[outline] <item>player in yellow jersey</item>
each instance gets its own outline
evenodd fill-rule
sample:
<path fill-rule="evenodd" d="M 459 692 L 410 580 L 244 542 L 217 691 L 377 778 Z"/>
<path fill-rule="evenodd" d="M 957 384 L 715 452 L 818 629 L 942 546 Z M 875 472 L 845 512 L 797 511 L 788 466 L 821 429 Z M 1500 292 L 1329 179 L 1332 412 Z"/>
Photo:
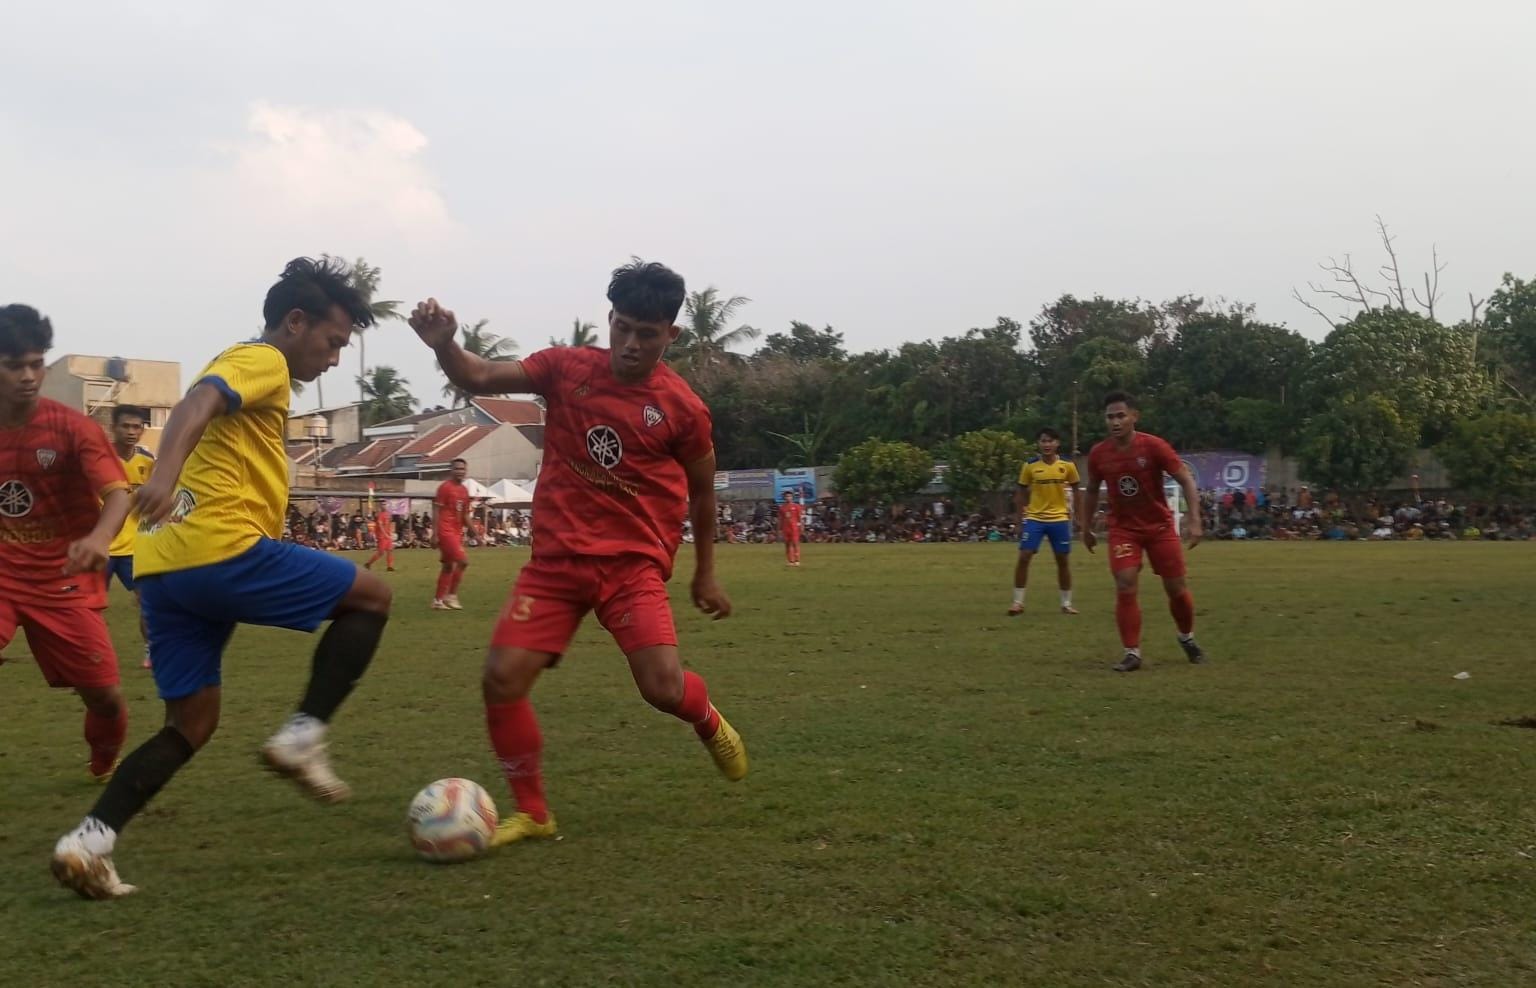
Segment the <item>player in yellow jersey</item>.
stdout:
<path fill-rule="evenodd" d="M 51 869 L 60 882 L 88 898 L 113 898 L 134 890 L 119 879 L 111 857 L 119 832 L 213 735 L 220 717 L 222 652 L 237 624 L 255 624 L 310 631 L 331 620 L 315 651 L 308 685 L 295 715 L 260 749 L 263 762 L 325 803 L 345 799 L 349 790 L 331 769 L 324 746 L 328 723 L 370 663 L 387 621 L 392 594 L 384 580 L 335 555 L 279 541 L 288 499 L 288 462 L 285 445 L 291 381 L 313 381 L 337 363 L 355 328 L 372 325 L 373 315 L 345 265 L 302 258 L 291 261 L 264 300 L 265 329 L 258 340 L 229 347 L 196 377 L 189 392 L 173 411 L 161 438 L 158 467 L 134 497 L 140 523 L 135 550 L 135 569 L 154 658 L 153 675 L 166 708 L 165 728 L 125 758 L 90 814 L 56 844 Z"/>
<path fill-rule="evenodd" d="M 131 490 L 135 491 L 149 480 L 156 459 L 152 453 L 139 444 L 149 419 L 146 409 L 131 405 L 118 405 L 112 410 L 111 429 L 114 451 L 121 461 Z M 113 577 L 134 596 L 136 608 L 140 606 L 134 575 L 133 556 L 138 519 L 131 514 L 110 546 L 107 579 L 108 589 Z M 139 619 L 141 637 L 145 643 L 143 668 L 151 668 L 151 658 L 141 608 Z"/>
<path fill-rule="evenodd" d="M 1015 508 L 1021 519 L 1021 535 L 1014 579 L 1013 599 L 1007 615 L 1016 616 L 1023 613 L 1030 562 L 1044 539 L 1049 538 L 1056 560 L 1062 614 L 1078 614 L 1072 605 L 1069 557 L 1072 540 L 1072 518 L 1079 501 L 1080 492 L 1078 471 L 1071 461 L 1059 458 L 1060 434 L 1052 428 L 1040 429 L 1037 439 L 1040 456 L 1022 466 L 1015 496 Z"/>

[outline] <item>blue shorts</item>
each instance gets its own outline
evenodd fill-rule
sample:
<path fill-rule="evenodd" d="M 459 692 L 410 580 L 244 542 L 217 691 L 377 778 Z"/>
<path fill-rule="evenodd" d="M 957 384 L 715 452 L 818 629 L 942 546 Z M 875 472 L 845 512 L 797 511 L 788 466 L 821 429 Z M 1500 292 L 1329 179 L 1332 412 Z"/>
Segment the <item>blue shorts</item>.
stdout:
<path fill-rule="evenodd" d="M 114 575 L 126 591 L 133 592 L 136 588 L 134 577 L 134 557 L 131 555 L 109 556 L 105 581 L 109 590 Z"/>
<path fill-rule="evenodd" d="M 1070 553 L 1072 541 L 1071 521 L 1047 522 L 1029 519 L 1025 523 L 1023 535 L 1019 543 L 1020 551 L 1038 552 L 1042 540 L 1048 538 L 1054 552 L 1060 556 Z"/>
<path fill-rule="evenodd" d="M 163 700 L 179 699 L 221 683 L 222 653 L 236 625 L 244 623 L 312 632 L 333 613 L 356 579 L 357 565 L 341 556 L 264 538 L 243 554 L 216 564 L 142 577 L 138 582 L 158 693 Z"/>

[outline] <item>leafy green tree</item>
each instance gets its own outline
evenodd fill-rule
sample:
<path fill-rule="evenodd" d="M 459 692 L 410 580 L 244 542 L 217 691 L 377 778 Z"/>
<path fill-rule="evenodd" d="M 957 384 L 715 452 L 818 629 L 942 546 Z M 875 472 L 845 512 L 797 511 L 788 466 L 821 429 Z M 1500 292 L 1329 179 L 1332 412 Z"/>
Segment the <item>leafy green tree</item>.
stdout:
<path fill-rule="evenodd" d="M 1536 488 L 1536 416 L 1512 411 L 1495 411 L 1459 421 L 1453 429 L 1449 438 L 1436 449 L 1437 456 L 1450 472 L 1452 482 L 1459 488 L 1487 497 L 1526 497 Z"/>
<path fill-rule="evenodd" d="M 1383 488 L 1407 469 L 1416 448 L 1418 428 L 1403 417 L 1392 400 L 1382 395 L 1345 395 L 1312 417 L 1303 435 L 1300 451 L 1302 476 L 1320 486 L 1355 494 Z"/>
<path fill-rule="evenodd" d="M 486 328 L 489 320 L 481 319 L 472 326 L 460 326 L 461 345 L 467 352 L 491 361 L 507 361 L 517 359 L 517 345 L 515 341 L 489 332 Z M 450 383 L 444 384 L 441 394 L 451 400 L 451 408 L 464 407 L 474 395 Z"/>
<path fill-rule="evenodd" d="M 933 457 L 925 451 L 905 442 L 887 442 L 872 438 L 845 451 L 840 458 L 834 476 L 834 483 L 840 496 L 855 503 L 874 503 L 883 502 L 911 494 L 926 486 L 932 477 Z"/>
<path fill-rule="evenodd" d="M 598 341 L 596 324 L 578 319 L 574 319 L 569 337 L 563 340 L 557 337 L 550 337 L 550 346 L 555 347 L 583 347 L 596 346 Z"/>
<path fill-rule="evenodd" d="M 841 361 L 846 359 L 847 353 L 843 345 L 843 333 L 835 332 L 830 325 L 818 331 L 807 323 L 792 321 L 789 333 L 772 333 L 765 338 L 764 343 L 755 356 L 779 356 L 799 360 L 826 360 Z"/>
<path fill-rule="evenodd" d="M 392 367 L 386 365 L 373 368 L 367 376 L 359 376 L 358 383 L 363 396 L 362 405 L 362 418 L 365 426 L 412 414 L 419 403 L 408 391 L 409 382 L 399 376 L 397 371 Z"/>
<path fill-rule="evenodd" d="M 743 296 L 722 297 L 717 288 L 711 286 L 701 291 L 690 293 L 685 300 L 685 318 L 679 338 L 674 345 L 678 364 L 697 375 L 705 376 L 723 364 L 740 362 L 743 358 L 730 350 L 760 336 L 761 331 L 748 325 L 729 328 L 737 311 L 752 300 Z"/>
<path fill-rule="evenodd" d="M 1493 367 L 1501 396 L 1512 395 L 1519 404 L 1527 408 L 1536 407 L 1536 281 L 1523 281 L 1506 272 L 1499 289 L 1489 298 L 1486 313 L 1487 332 Z"/>
<path fill-rule="evenodd" d="M 376 298 L 381 278 L 381 269 L 377 266 L 369 265 L 364 258 L 360 257 L 350 264 L 352 283 L 367 301 L 376 325 L 391 320 L 399 320 L 405 318 L 400 309 L 403 303 L 399 300 L 380 300 Z M 367 397 L 361 385 L 363 380 L 369 373 L 366 361 L 366 344 L 367 330 L 356 328 L 355 333 L 359 358 L 359 401 L 367 401 Z M 323 392 L 320 400 L 323 405 Z"/>
<path fill-rule="evenodd" d="M 948 447 L 948 469 L 946 480 L 952 494 L 963 507 L 971 508 L 1016 483 L 1020 468 L 1032 450 L 1028 442 L 1015 434 L 994 429 L 982 429 L 958 436 Z"/>
<path fill-rule="evenodd" d="M 1311 407 L 1321 407 L 1337 397 L 1379 395 L 1393 404 L 1404 421 L 1420 429 L 1424 440 L 1432 443 L 1444 437 L 1454 422 L 1475 413 L 1490 395 L 1488 377 L 1476 361 L 1474 336 L 1460 329 L 1447 327 L 1415 313 L 1390 308 L 1363 312 L 1328 335 L 1316 351 L 1307 382 Z"/>

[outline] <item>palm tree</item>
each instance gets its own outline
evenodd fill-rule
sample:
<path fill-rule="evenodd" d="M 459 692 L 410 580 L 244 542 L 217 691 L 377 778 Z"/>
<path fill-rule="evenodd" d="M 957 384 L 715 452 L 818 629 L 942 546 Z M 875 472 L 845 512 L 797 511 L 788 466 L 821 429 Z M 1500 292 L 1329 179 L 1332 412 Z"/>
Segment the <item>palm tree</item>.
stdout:
<path fill-rule="evenodd" d="M 717 288 L 711 286 L 688 295 L 685 306 L 686 321 L 676 345 L 680 352 L 679 362 L 694 370 L 707 370 L 725 363 L 741 360 L 740 355 L 731 353 L 730 348 L 761 336 L 762 331 L 745 324 L 732 329 L 727 328 L 737 310 L 752 300 L 743 296 L 721 297 Z"/>
<path fill-rule="evenodd" d="M 575 347 L 583 347 L 596 346 L 598 341 L 595 324 L 578 319 L 573 321 L 570 339 L 564 340 L 554 337 L 550 337 L 550 345 L 556 347 L 570 346 Z"/>
<path fill-rule="evenodd" d="M 398 300 L 375 300 L 382 270 L 378 267 L 369 265 L 364 258 L 360 257 L 350 265 L 352 283 L 365 298 L 376 324 L 389 320 L 396 320 L 405 318 L 398 309 L 403 303 Z M 359 369 L 360 401 L 364 402 L 368 400 L 361 386 L 364 378 L 368 373 L 366 362 L 365 330 L 356 329 L 359 358 Z M 322 255 L 328 260 L 330 255 Z"/>
<path fill-rule="evenodd" d="M 514 340 L 498 336 L 485 330 L 489 320 L 481 319 L 472 326 L 460 326 L 462 348 L 472 354 L 491 361 L 505 361 L 517 359 L 517 345 Z M 474 395 L 449 382 L 442 388 L 442 394 L 451 399 L 453 408 L 466 406 Z"/>
<path fill-rule="evenodd" d="M 407 390 L 409 382 L 401 377 L 392 366 L 374 367 L 368 376 L 358 376 L 358 384 L 363 397 L 362 417 L 365 425 L 373 425 L 379 422 L 412 414 L 419 403 Z"/>

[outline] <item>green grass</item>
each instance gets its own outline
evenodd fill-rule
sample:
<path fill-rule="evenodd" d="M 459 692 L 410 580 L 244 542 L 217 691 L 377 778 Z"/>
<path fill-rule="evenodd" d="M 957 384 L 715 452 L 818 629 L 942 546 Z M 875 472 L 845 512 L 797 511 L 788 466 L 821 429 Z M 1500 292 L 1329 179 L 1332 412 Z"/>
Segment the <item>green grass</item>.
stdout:
<path fill-rule="evenodd" d="M 357 794 L 349 805 L 322 809 L 256 769 L 254 749 L 298 698 L 313 640 L 295 634 L 245 628 L 228 652 L 222 733 L 124 834 L 116 860 L 139 894 L 115 903 L 84 903 L 53 885 L 45 868 L 51 845 L 92 803 L 73 697 L 47 691 L 27 661 L 0 666 L 0 950 L 7 984 L 966 985 L 1519 985 L 1536 983 L 1532 855 L 1536 853 L 1536 733 L 1494 723 L 1536 713 L 1531 683 L 1536 545 L 1219 545 L 1202 546 L 1190 561 L 1208 667 L 1182 662 L 1156 584 L 1146 583 L 1147 669 L 1126 677 L 1107 671 L 1118 655 L 1104 558 L 1075 555 L 1080 618 L 1059 617 L 1043 566 L 1025 619 L 1005 619 L 1012 551 L 1005 546 L 807 546 L 803 570 L 787 571 L 773 548 L 723 546 L 719 565 L 739 612 L 720 624 L 679 611 L 685 653 L 751 747 L 753 774 L 736 786 L 721 781 L 688 730 L 640 701 L 613 646 L 592 622 L 535 694 L 546 737 L 546 777 L 565 838 L 446 868 L 415 861 L 402 834 L 409 797 L 432 778 L 466 774 L 506 801 L 483 737 L 477 678 L 484 642 L 523 550 L 475 553 L 461 613 L 427 612 L 433 566 L 427 553 L 403 552 L 396 615 L 376 664 L 335 726 L 333 756 Z M 136 743 L 159 722 L 150 679 L 134 665 L 126 674 Z M 131 612 L 117 597 L 110 617 L 123 655 L 138 654 Z"/>

